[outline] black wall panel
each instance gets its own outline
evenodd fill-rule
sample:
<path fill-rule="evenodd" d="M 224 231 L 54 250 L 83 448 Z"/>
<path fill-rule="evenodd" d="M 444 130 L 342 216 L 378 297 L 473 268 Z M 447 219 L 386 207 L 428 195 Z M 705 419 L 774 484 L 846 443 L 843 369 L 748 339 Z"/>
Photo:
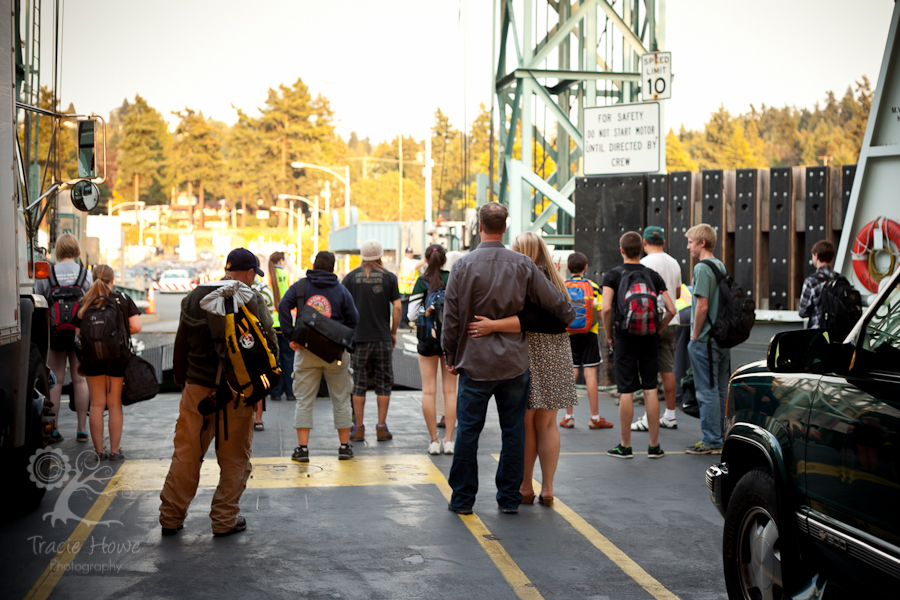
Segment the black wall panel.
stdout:
<path fill-rule="evenodd" d="M 842 181 L 840 202 L 841 210 L 839 217 L 833 225 L 834 231 L 842 231 L 846 218 L 851 192 L 857 169 L 857 165 L 845 165 L 841 167 L 841 177 Z M 837 207 L 837 203 L 833 203 L 833 210 Z"/>
<path fill-rule="evenodd" d="M 631 176 L 579 177 L 576 182 L 575 197 L 576 213 L 574 239 L 574 249 L 585 254 L 588 259 L 588 278 L 600 284 L 604 272 L 622 263 L 618 241 L 623 233 L 631 230 L 641 232 L 646 219 L 644 213 L 644 175 Z"/>
<path fill-rule="evenodd" d="M 791 241 L 794 234 L 792 214 L 793 201 L 792 192 L 792 169 L 789 167 L 771 168 L 770 179 L 769 218 L 769 309 L 791 309 L 790 288 Z"/>
<path fill-rule="evenodd" d="M 735 222 L 734 245 L 734 279 L 750 297 L 759 302 L 756 286 L 756 272 L 759 267 L 756 263 L 757 250 L 758 228 L 756 216 L 758 212 L 758 204 L 757 191 L 759 187 L 759 171 L 755 169 L 738 169 L 736 173 L 735 186 Z"/>
<path fill-rule="evenodd" d="M 830 239 L 828 205 L 830 190 L 830 169 L 826 167 L 806 167 L 805 188 L 806 192 L 804 202 L 805 211 L 803 259 L 803 274 L 804 278 L 814 273 L 815 269 L 812 263 L 811 254 L 811 248 L 817 241 Z"/>
<path fill-rule="evenodd" d="M 724 236 L 722 225 L 724 221 L 724 173 L 720 170 L 703 170 L 702 175 L 701 206 L 701 218 L 702 222 L 710 225 L 716 230 L 718 238 L 715 254 L 721 258 L 722 240 Z"/>
<path fill-rule="evenodd" d="M 689 253 L 686 248 L 687 241 L 684 235 L 691 226 L 691 213 L 693 176 L 692 172 L 674 172 L 669 175 L 669 225 L 666 231 L 666 251 L 679 262 L 682 272 L 682 282 L 690 283 L 691 278 L 691 261 Z"/>
<path fill-rule="evenodd" d="M 667 238 L 669 233 L 668 220 L 669 204 L 668 199 L 668 175 L 653 174 L 647 175 L 645 180 L 647 209 L 646 226 L 654 225 L 663 228 Z"/>

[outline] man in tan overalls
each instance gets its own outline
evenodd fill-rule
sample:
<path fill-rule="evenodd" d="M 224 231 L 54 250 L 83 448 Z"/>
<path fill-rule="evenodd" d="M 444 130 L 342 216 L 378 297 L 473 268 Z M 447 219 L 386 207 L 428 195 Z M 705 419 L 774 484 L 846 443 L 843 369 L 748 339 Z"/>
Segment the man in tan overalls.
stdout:
<path fill-rule="evenodd" d="M 198 405 L 214 391 L 221 376 L 219 359 L 204 309 L 199 302 L 223 283 L 213 282 L 197 287 L 184 298 L 174 349 L 173 366 L 175 381 L 183 386 L 179 415 L 176 423 L 172 463 L 161 495 L 160 520 L 163 536 L 175 535 L 182 528 L 190 504 L 196 493 L 199 482 L 201 463 L 214 436 L 218 435 L 216 454 L 221 473 L 219 483 L 212 500 L 210 514 L 214 536 L 220 537 L 246 530 L 245 517 L 239 515 L 239 502 L 251 472 L 253 407 L 229 402 L 219 420 L 215 414 L 205 416 L 199 412 Z M 255 255 L 242 247 L 229 252 L 226 263 L 224 280 L 236 280 L 249 287 L 254 283 L 255 276 L 264 274 Z M 253 290 L 253 297 L 246 305 L 258 317 L 266 333 L 270 349 L 278 350 L 271 317 L 260 294 Z"/>

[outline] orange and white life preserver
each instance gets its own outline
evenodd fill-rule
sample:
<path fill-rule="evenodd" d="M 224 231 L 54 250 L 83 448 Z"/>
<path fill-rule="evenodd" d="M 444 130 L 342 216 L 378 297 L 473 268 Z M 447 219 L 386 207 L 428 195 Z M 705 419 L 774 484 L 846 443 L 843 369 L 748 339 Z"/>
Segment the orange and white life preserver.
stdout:
<path fill-rule="evenodd" d="M 893 273 L 897 265 L 900 248 L 900 223 L 884 217 L 879 218 L 865 225 L 856 236 L 852 252 L 853 265 L 856 276 L 865 288 L 873 293 L 877 293 L 880 281 Z M 890 256 L 890 268 L 885 272 L 879 271 L 875 263 L 876 257 L 879 252 L 887 252 Z M 874 247 L 876 234 L 881 232 L 882 242 L 882 247 L 878 248 Z"/>

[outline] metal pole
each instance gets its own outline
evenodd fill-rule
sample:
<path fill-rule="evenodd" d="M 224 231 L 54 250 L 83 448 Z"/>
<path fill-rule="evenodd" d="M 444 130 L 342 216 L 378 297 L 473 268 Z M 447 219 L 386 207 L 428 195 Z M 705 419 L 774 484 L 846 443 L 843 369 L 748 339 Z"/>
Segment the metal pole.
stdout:
<path fill-rule="evenodd" d="M 431 156 L 431 133 L 428 132 L 425 142 L 425 165 L 423 168 L 423 173 L 425 181 L 425 221 L 426 231 L 431 230 L 432 212 L 432 167 L 430 166 Z"/>
<path fill-rule="evenodd" d="M 350 169 L 348 164 L 345 168 L 345 182 L 344 180 L 345 188 L 345 226 L 350 226 Z M 349 264 L 349 257 L 348 260 L 348 266 Z"/>
<path fill-rule="evenodd" d="M 303 256 L 302 251 L 302 232 L 303 226 L 302 213 L 298 216 L 297 239 L 297 262 L 298 268 L 302 269 Z"/>
<path fill-rule="evenodd" d="M 349 164 L 345 168 L 345 218 L 346 226 L 350 226 L 350 173 Z M 350 272 L 350 258 L 348 254 L 345 260 L 345 273 Z"/>
<path fill-rule="evenodd" d="M 288 230 L 289 228 L 288 234 L 289 236 L 293 235 L 293 230 L 294 208 L 294 201 L 290 199 L 289 203 L 290 211 L 288 214 Z M 299 228 L 299 223 L 298 226 Z"/>
<path fill-rule="evenodd" d="M 314 254 L 318 255 L 319 231 L 319 200 L 317 195 L 315 199 L 314 212 L 315 210 L 314 219 L 314 230 L 313 234 Z"/>
<path fill-rule="evenodd" d="M 403 158 L 402 133 L 399 137 L 399 206 L 398 221 L 402 222 L 403 200 Z"/>

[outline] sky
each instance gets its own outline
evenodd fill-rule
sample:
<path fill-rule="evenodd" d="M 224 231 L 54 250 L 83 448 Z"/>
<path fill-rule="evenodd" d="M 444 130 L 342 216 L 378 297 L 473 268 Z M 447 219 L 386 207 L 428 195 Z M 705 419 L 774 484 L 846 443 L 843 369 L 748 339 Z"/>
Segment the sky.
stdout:
<path fill-rule="evenodd" d="M 171 113 L 188 107 L 230 124 L 237 119 L 236 107 L 254 115 L 267 96 L 267 90 L 302 78 L 312 91 L 327 96 L 336 112 L 337 132 L 346 138 L 353 131 L 376 142 L 401 134 L 424 138 L 432 124 L 435 109 L 441 107 L 456 128 L 475 117 L 480 103 L 490 104 L 492 0 L 155 0 L 64 0 L 61 95 L 62 105 L 107 116 L 111 110 L 139 93 L 171 123 L 178 120 Z M 876 83 L 894 4 L 891 0 L 757 0 L 751 3 L 731 0 L 667 0 L 666 49 L 672 52 L 673 96 L 665 103 L 666 127 L 698 129 L 721 104 L 735 115 L 754 105 L 811 107 L 831 89 L 839 96 L 864 74 Z M 45 29 L 51 20 L 46 8 Z"/>

